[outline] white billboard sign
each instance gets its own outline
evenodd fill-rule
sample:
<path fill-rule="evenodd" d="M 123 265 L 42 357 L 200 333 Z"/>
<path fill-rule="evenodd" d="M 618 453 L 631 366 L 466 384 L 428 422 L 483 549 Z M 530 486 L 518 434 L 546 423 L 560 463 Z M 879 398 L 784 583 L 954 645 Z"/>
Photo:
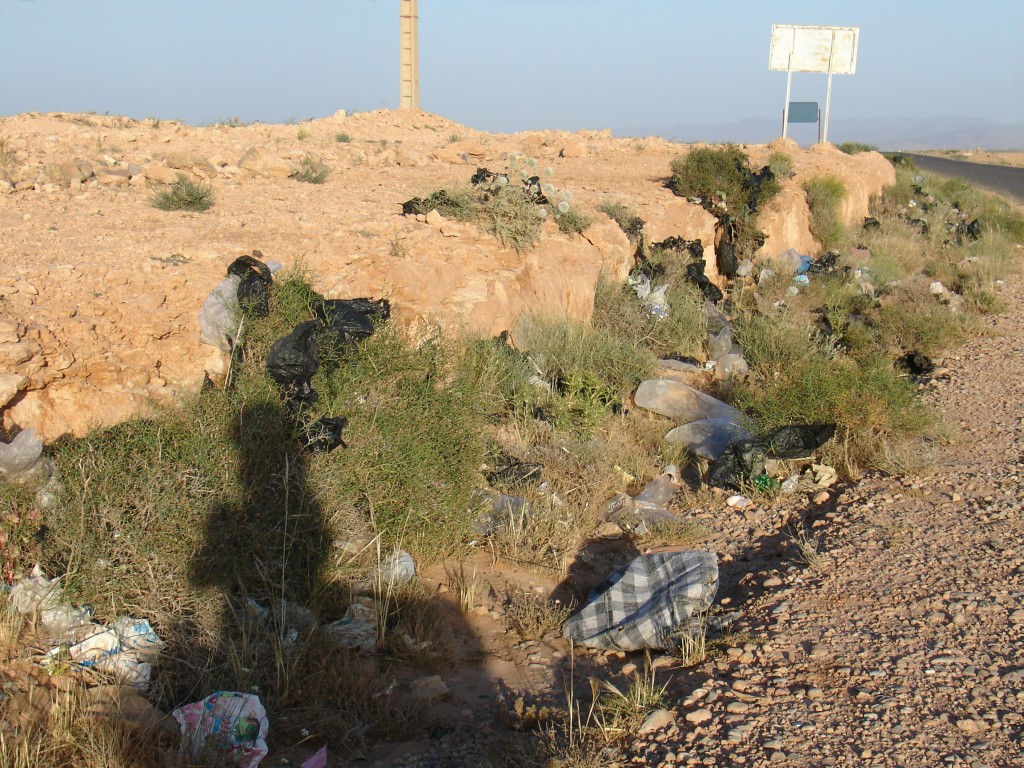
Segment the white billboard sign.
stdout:
<path fill-rule="evenodd" d="M 851 75 L 855 73 L 859 27 L 840 27 L 781 25 L 772 25 L 769 69 L 777 71 L 808 72 Z"/>

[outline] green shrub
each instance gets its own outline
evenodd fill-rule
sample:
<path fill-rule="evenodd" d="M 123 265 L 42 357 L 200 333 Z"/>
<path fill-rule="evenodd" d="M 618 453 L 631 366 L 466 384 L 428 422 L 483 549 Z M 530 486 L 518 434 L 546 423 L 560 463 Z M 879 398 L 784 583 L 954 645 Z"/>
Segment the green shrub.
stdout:
<path fill-rule="evenodd" d="M 840 215 L 840 207 L 847 194 L 845 184 L 839 179 L 830 175 L 822 175 L 810 179 L 804 183 L 804 187 L 810 212 L 810 232 L 827 249 L 836 246 L 844 236 L 845 230 Z"/>
<path fill-rule="evenodd" d="M 825 449 L 824 458 L 852 475 L 865 468 L 894 469 L 905 444 L 928 433 L 934 423 L 926 407 L 916 395 L 916 386 L 894 370 L 891 359 L 880 356 L 867 356 L 857 359 L 836 356 L 819 346 L 808 327 L 783 316 L 773 318 L 746 316 L 734 323 L 734 331 L 754 375 L 750 380 L 737 386 L 734 395 L 737 404 L 753 417 L 760 429 L 766 432 L 789 424 L 836 423 L 837 436 Z"/>
<path fill-rule="evenodd" d="M 591 217 L 570 206 L 566 206 L 564 213 L 558 205 L 556 209 L 555 219 L 559 229 L 564 235 L 581 234 L 591 225 L 592 221 Z"/>
<path fill-rule="evenodd" d="M 343 132 L 336 134 L 335 138 L 336 142 L 341 143 L 349 143 L 351 140 L 350 134 Z"/>
<path fill-rule="evenodd" d="M 616 222 L 620 228 L 632 242 L 638 241 L 642 234 L 645 222 L 624 204 L 620 202 L 605 201 L 598 206 L 598 210 Z"/>
<path fill-rule="evenodd" d="M 156 193 L 151 201 L 153 206 L 161 210 L 170 211 L 180 210 L 201 212 L 210 208 L 213 204 L 212 186 L 192 181 L 183 174 L 179 174 L 176 181 L 167 188 Z"/>
<path fill-rule="evenodd" d="M 859 142 L 843 142 L 835 146 L 844 153 L 852 155 L 867 152 L 877 152 L 878 150 L 877 146 Z"/>
<path fill-rule="evenodd" d="M 314 184 L 323 184 L 331 171 L 330 167 L 321 161 L 311 156 L 307 155 L 301 159 L 298 166 L 293 169 L 291 177 L 299 181 Z"/>
<path fill-rule="evenodd" d="M 743 152 L 733 144 L 719 149 L 709 147 L 693 149 L 686 156 L 673 160 L 671 166 L 672 176 L 668 186 L 676 195 L 684 197 L 699 197 L 705 199 L 705 208 L 711 200 L 724 202 L 730 212 L 742 212 L 750 200 L 746 174 L 747 160 Z"/>
<path fill-rule="evenodd" d="M 539 241 L 544 209 L 538 208 L 533 197 L 526 188 L 512 184 L 508 184 L 490 195 L 481 205 L 479 214 L 482 228 L 496 237 L 503 245 L 513 247 L 518 253 L 528 250 Z"/>
<path fill-rule="evenodd" d="M 424 215 L 435 209 L 444 217 L 462 221 L 473 221 L 477 219 L 481 210 L 481 204 L 477 196 L 471 191 L 464 189 L 443 188 L 434 191 L 425 198 L 413 198 L 410 202 L 413 213 Z"/>
<path fill-rule="evenodd" d="M 794 174 L 793 164 L 791 157 L 786 153 L 779 151 L 774 151 L 769 157 L 768 166 L 777 178 L 791 178 Z"/>

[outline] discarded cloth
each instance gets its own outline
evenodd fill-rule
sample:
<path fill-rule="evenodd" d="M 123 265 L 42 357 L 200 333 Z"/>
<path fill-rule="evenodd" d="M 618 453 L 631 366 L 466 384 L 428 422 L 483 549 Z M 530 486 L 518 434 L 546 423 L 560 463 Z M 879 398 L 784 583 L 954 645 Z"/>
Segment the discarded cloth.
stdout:
<path fill-rule="evenodd" d="M 641 555 L 597 586 L 582 609 L 566 621 L 562 631 L 565 637 L 588 647 L 632 651 L 647 648 L 668 649 L 677 643 L 679 638 L 693 631 L 699 616 L 710 609 L 719 581 L 717 561 L 714 553 L 703 551 L 678 551 Z"/>

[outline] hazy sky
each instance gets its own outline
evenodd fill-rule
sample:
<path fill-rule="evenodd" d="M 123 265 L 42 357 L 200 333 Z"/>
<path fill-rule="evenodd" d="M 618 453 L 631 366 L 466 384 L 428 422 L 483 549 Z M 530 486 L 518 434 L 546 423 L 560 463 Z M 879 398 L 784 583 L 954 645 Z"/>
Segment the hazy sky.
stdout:
<path fill-rule="evenodd" d="M 856 2 L 736 0 L 419 0 L 421 103 L 425 109 L 482 130 L 613 128 L 723 122 L 779 116 L 785 96 L 785 73 L 767 71 L 771 23 L 859 26 L 861 30 L 857 74 L 833 78 L 832 124 L 854 117 L 968 116 L 1024 124 L 1024 0 L 860 0 Z M 0 0 L 0 48 L 5 76 L 0 79 L 0 115 L 31 111 L 86 111 L 207 123 L 231 117 L 276 122 L 397 106 L 399 0 Z M 825 102 L 825 75 L 796 74 L 792 99 Z"/>

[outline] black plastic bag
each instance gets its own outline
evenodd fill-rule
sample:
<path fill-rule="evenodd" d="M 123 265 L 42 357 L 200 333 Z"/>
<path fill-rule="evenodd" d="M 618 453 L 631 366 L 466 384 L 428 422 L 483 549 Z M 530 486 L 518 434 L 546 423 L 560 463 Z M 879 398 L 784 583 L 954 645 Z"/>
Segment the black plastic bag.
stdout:
<path fill-rule="evenodd" d="M 513 462 L 485 473 L 485 477 L 491 485 L 502 483 L 517 486 L 540 481 L 543 468 L 542 464 L 530 462 Z"/>
<path fill-rule="evenodd" d="M 697 260 L 687 265 L 686 270 L 687 276 L 701 291 L 705 298 L 715 304 L 723 299 L 723 294 L 719 288 L 711 282 L 709 278 L 704 274 L 705 260 Z"/>
<path fill-rule="evenodd" d="M 811 263 L 806 272 L 811 275 L 823 275 L 830 274 L 837 269 L 839 256 L 836 252 L 829 251 Z"/>
<path fill-rule="evenodd" d="M 296 392 L 303 391 L 303 383 L 308 387 L 310 380 L 319 368 L 317 335 L 324 327 L 319 320 L 311 320 L 300 324 L 288 335 L 278 340 L 271 346 L 267 358 L 267 369 L 270 376 L 279 384 Z"/>
<path fill-rule="evenodd" d="M 759 202 L 759 198 L 761 193 L 762 185 L 770 180 L 774 180 L 775 176 L 769 166 L 763 166 L 760 171 L 756 172 L 746 171 L 746 185 L 750 192 L 748 207 L 750 213 L 752 214 L 756 212 Z"/>
<path fill-rule="evenodd" d="M 342 431 L 349 424 L 346 417 L 324 417 L 306 427 L 304 432 L 305 448 L 314 452 L 330 452 L 339 446 L 347 447 L 342 437 Z"/>
<path fill-rule="evenodd" d="M 272 282 L 272 274 L 268 266 L 258 259 L 263 255 L 259 250 L 253 250 L 253 256 L 242 256 L 236 259 L 227 269 L 227 275 L 240 277 L 240 281 L 237 291 L 237 296 L 242 310 L 247 314 L 258 317 L 267 317 L 269 313 L 269 293 Z"/>
<path fill-rule="evenodd" d="M 834 436 L 836 428 L 836 424 L 813 424 L 811 425 L 797 425 L 784 427 L 770 434 L 766 439 L 770 454 L 775 458 L 784 459 L 795 459 L 804 458 L 812 454 L 818 448 Z"/>
<path fill-rule="evenodd" d="M 363 297 L 350 299 L 324 299 L 317 303 L 313 310 L 324 326 L 337 336 L 337 342 L 344 344 L 354 343 L 373 334 L 374 330 L 373 319 L 386 320 L 390 318 L 390 302 L 386 299 L 377 300 Z"/>
<path fill-rule="evenodd" d="M 703 364 L 697 359 L 691 356 L 676 354 L 670 354 L 662 357 L 661 360 L 671 360 L 695 366 L 695 367 L 702 368 Z"/>
<path fill-rule="evenodd" d="M 897 360 L 897 366 L 914 376 L 926 376 L 934 371 L 934 365 L 929 358 L 918 351 L 910 351 Z"/>
<path fill-rule="evenodd" d="M 735 278 L 738 266 L 738 260 L 736 256 L 737 223 L 731 219 L 720 220 L 721 235 L 716 252 L 716 261 L 719 273 L 729 278 Z"/>
<path fill-rule="evenodd" d="M 814 424 L 782 427 L 764 438 L 749 438 L 733 441 L 712 465 L 706 477 L 706 482 L 713 487 L 739 489 L 764 472 L 764 460 L 769 456 L 781 459 L 805 458 L 834 436 L 836 424 Z"/>
<path fill-rule="evenodd" d="M 862 229 L 867 230 L 879 229 L 881 225 L 880 221 L 876 218 L 868 216 L 864 218 Z"/>
<path fill-rule="evenodd" d="M 973 240 L 979 239 L 982 233 L 982 228 L 980 219 L 976 218 L 968 224 L 966 228 L 966 234 Z"/>
<path fill-rule="evenodd" d="M 763 472 L 767 449 L 765 442 L 757 438 L 732 441 L 715 461 L 706 475 L 706 483 L 712 487 L 739 489 L 753 478 Z"/>
<path fill-rule="evenodd" d="M 929 231 L 929 225 L 924 219 L 916 218 L 908 219 L 907 222 L 910 226 L 916 228 L 921 235 L 927 235 Z"/>
<path fill-rule="evenodd" d="M 653 248 L 680 253 L 688 253 L 696 260 L 703 259 L 704 251 L 703 243 L 700 239 L 688 240 L 678 236 L 671 236 L 662 241 L 653 244 Z"/>

